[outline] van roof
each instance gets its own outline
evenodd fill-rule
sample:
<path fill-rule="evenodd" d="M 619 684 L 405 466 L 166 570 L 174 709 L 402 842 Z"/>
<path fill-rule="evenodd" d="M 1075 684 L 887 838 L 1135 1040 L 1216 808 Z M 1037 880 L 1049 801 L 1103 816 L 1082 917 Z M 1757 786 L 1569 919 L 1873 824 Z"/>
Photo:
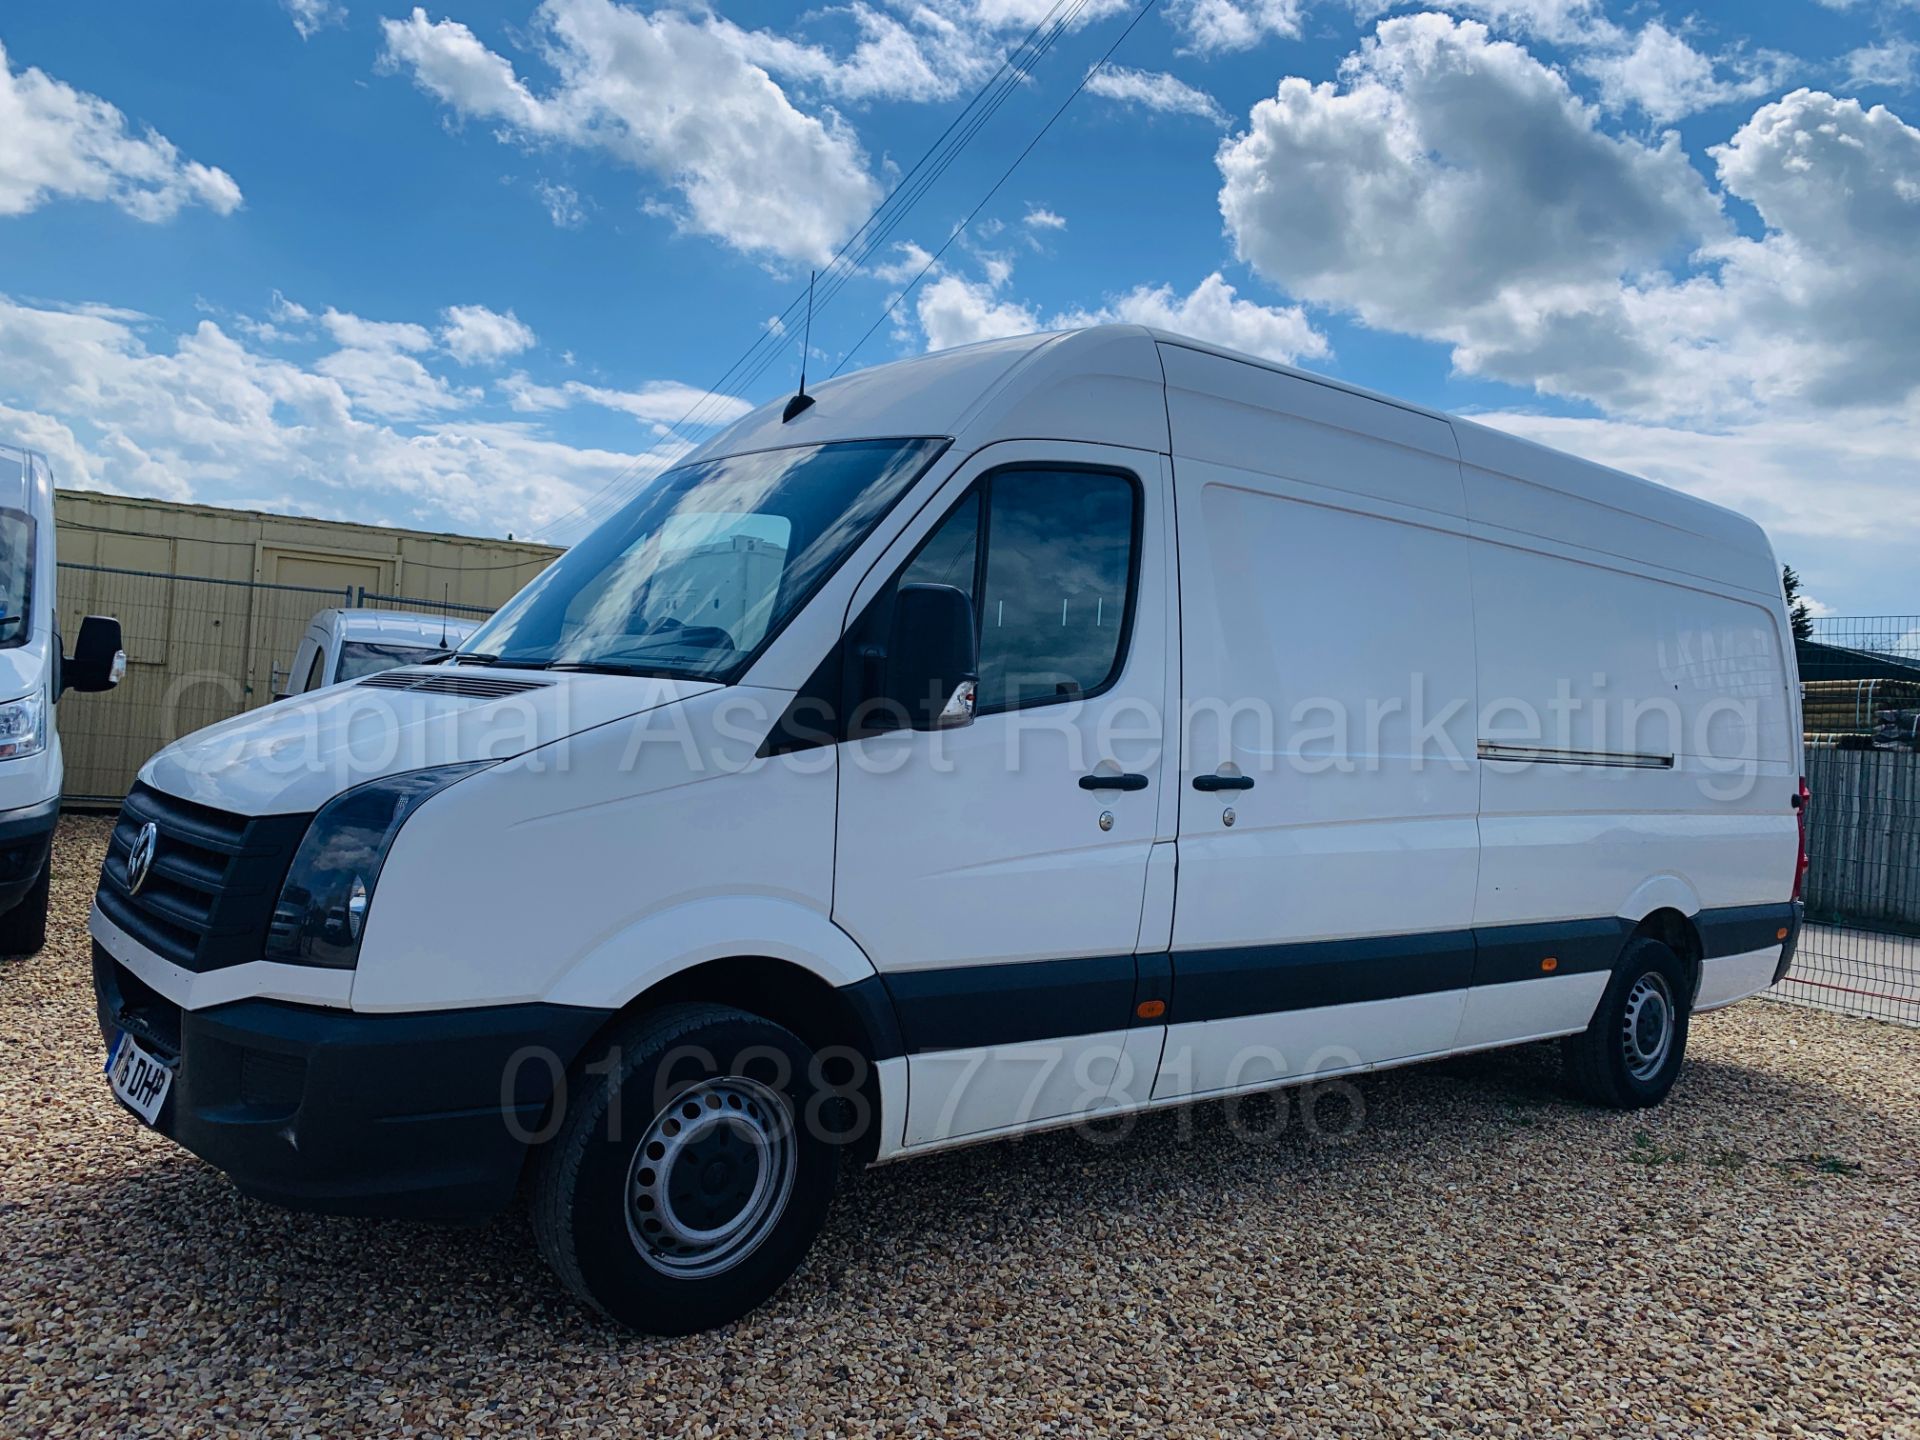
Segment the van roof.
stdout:
<path fill-rule="evenodd" d="M 443 627 L 449 641 L 457 642 L 478 628 L 478 619 L 462 617 L 442 617 L 436 614 L 363 608 L 338 609 L 343 637 L 349 640 L 439 646 Z"/>
<path fill-rule="evenodd" d="M 1162 347 L 1201 352 L 1399 408 L 1450 426 L 1461 462 L 1523 480 L 1772 561 L 1772 552 L 1761 528 L 1745 516 L 1663 485 L 1455 416 L 1336 379 L 1163 330 L 1136 325 L 1110 325 L 992 340 L 861 370 L 809 387 L 817 404 L 783 423 L 784 395 L 752 412 L 701 447 L 689 459 L 834 440 L 916 435 L 951 437 L 966 451 L 1002 438 L 1045 438 L 1114 444 L 1178 455 L 1166 401 Z"/>

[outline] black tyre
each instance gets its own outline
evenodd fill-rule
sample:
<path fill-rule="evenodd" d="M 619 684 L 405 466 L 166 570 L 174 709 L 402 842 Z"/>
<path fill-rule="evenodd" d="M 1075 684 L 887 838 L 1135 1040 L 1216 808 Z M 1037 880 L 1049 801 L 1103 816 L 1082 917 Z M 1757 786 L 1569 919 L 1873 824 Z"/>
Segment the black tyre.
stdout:
<path fill-rule="evenodd" d="M 812 1052 L 795 1034 L 765 1019 L 715 1004 L 675 1004 L 636 1019 L 571 1074 L 562 1122 L 536 1158 L 531 1217 L 542 1254 L 572 1293 L 622 1325 L 657 1335 L 685 1334 L 730 1322 L 770 1297 L 797 1268 L 825 1220 L 840 1164 L 840 1151 L 820 1133 Z"/>
<path fill-rule="evenodd" d="M 34 885 L 13 909 L 0 916 L 0 956 L 29 956 L 38 953 L 45 945 L 50 899 L 51 856 L 49 854 Z"/>
<path fill-rule="evenodd" d="M 1581 1099 L 1611 1108 L 1634 1109 L 1659 1104 L 1671 1090 L 1683 1063 L 1693 991 L 1686 967 L 1668 945 L 1650 938 L 1639 938 L 1626 945 L 1589 1029 L 1563 1041 L 1563 1068 L 1569 1086 Z"/>

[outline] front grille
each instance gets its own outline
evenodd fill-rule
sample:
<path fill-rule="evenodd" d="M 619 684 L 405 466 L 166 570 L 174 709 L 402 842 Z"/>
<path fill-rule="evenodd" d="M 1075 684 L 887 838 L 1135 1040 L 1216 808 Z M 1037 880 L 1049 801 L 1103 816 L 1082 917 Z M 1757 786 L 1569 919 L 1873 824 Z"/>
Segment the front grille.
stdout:
<path fill-rule="evenodd" d="M 103 915 L 166 960 L 200 973 L 260 958 L 269 920 L 294 852 L 309 825 L 310 815 L 240 816 L 178 798 L 139 783 L 127 797 L 110 840 L 96 898 Z M 127 879 L 128 859 L 135 838 L 148 821 L 156 825 L 156 848 L 146 881 L 137 894 L 130 893 Z"/>
<path fill-rule="evenodd" d="M 464 674 L 442 671 L 419 672 L 394 670 L 377 673 L 358 682 L 361 687 L 400 690 L 421 693 L 479 699 L 502 698 L 545 687 L 552 682 L 546 681 Z"/>

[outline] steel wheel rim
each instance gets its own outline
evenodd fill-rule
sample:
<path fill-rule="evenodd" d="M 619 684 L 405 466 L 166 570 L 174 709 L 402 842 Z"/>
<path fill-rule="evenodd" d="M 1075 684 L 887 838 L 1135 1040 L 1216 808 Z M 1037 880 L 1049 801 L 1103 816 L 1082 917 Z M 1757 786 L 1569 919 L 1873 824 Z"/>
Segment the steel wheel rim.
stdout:
<path fill-rule="evenodd" d="M 1676 1025 L 1676 1011 L 1670 989 L 1664 977 L 1651 971 L 1639 976 L 1629 991 L 1623 1015 L 1622 1028 L 1623 1053 L 1628 1072 L 1637 1080 L 1649 1080 L 1659 1072 L 1672 1050 Z"/>
<path fill-rule="evenodd" d="M 790 1103 L 774 1089 L 747 1077 L 729 1076 L 701 1082 L 680 1093 L 654 1117 L 635 1149 L 627 1176 L 626 1209 L 629 1233 L 637 1252 L 652 1269 L 677 1278 L 703 1278 L 734 1268 L 756 1250 L 782 1218 L 792 1192 L 799 1156 Z"/>

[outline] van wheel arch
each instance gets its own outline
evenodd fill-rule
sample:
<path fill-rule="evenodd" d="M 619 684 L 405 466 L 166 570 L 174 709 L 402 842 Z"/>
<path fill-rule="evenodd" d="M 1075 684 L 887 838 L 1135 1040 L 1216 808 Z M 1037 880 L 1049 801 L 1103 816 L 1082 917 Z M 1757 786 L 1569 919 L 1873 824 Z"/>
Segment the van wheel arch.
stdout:
<path fill-rule="evenodd" d="M 1702 974 L 1703 949 L 1697 928 L 1692 918 L 1677 909 L 1667 907 L 1654 910 L 1640 920 L 1628 938 L 1628 944 L 1642 938 L 1655 939 L 1666 945 L 1681 961 L 1687 976 L 1687 1003 L 1690 1010 L 1697 994 Z"/>
<path fill-rule="evenodd" d="M 860 1091 L 870 1120 L 851 1149 L 860 1163 L 871 1163 L 878 1151 L 881 1111 L 877 1060 L 899 1052 L 896 1021 L 876 975 L 870 983 L 877 994 L 861 1005 L 849 998 L 848 989 L 834 985 L 800 964 L 772 957 L 744 955 L 704 961 L 663 978 L 615 1011 L 568 1062 L 569 1076 L 577 1076 L 583 1063 L 599 1057 L 614 1034 L 631 1024 L 636 1016 L 674 1004 L 716 1004 L 748 1012 L 788 1029 L 816 1053 L 850 1049 L 862 1058 Z M 551 1113 L 542 1117 L 542 1132 L 551 1125 Z M 829 1068 L 828 1079 L 842 1079 Z"/>

